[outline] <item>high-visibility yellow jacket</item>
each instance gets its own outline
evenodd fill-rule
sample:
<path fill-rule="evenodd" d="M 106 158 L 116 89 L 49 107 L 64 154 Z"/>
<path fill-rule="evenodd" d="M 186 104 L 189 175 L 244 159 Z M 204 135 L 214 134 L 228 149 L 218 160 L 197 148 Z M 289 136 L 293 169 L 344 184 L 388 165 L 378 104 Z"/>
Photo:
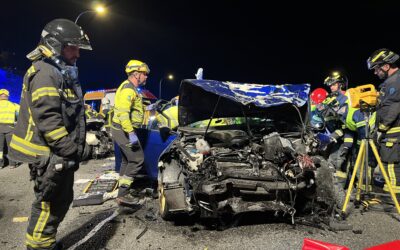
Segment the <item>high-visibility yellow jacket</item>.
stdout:
<path fill-rule="evenodd" d="M 83 149 L 85 141 L 85 126 L 82 91 L 78 82 L 73 82 L 64 78 L 59 67 L 46 59 L 33 62 L 32 66 L 28 70 L 24 77 L 19 116 L 10 145 L 10 149 L 9 156 L 13 159 L 23 162 L 33 163 L 43 160 L 43 157 L 48 157 L 51 152 L 61 157 L 68 158 L 80 153 Z"/>
<path fill-rule="evenodd" d="M 178 119 L 178 106 L 175 106 L 175 105 L 163 110 L 163 114 L 166 116 L 165 118 L 162 114 L 157 114 L 156 117 L 157 121 L 159 122 L 161 126 L 167 126 L 172 129 L 173 129 L 177 128 L 179 124 Z M 168 123 L 168 119 L 166 118 L 167 116 L 169 119 L 169 125 Z"/>
<path fill-rule="evenodd" d="M 126 80 L 121 84 L 117 90 L 115 97 L 114 113 L 113 115 L 112 122 L 120 125 L 124 131 L 128 133 L 132 132 L 135 128 L 139 128 L 142 124 L 144 116 L 144 109 L 143 105 L 142 98 L 133 84 L 130 81 Z"/>
<path fill-rule="evenodd" d="M 14 125 L 14 124 L 16 121 L 17 117 L 20 107 L 18 104 L 11 102 L 7 100 L 0 100 L 0 124 Z"/>

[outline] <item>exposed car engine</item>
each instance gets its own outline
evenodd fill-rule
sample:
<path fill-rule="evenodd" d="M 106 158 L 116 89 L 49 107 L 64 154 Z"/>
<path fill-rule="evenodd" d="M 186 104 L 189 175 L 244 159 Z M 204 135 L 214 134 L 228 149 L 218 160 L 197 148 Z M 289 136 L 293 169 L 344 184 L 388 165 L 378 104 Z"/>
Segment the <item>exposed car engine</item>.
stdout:
<path fill-rule="evenodd" d="M 172 160 L 168 165 L 177 165 L 179 170 L 175 185 L 165 186 L 163 192 L 168 192 L 168 186 L 175 190 L 179 185 L 184 191 L 185 197 L 181 198 L 182 203 L 166 204 L 179 207 L 168 207 L 172 211 L 200 211 L 201 217 L 217 217 L 222 213 L 229 213 L 233 214 L 251 211 L 275 211 L 277 215 L 281 212 L 293 217 L 299 207 L 296 201 L 301 198 L 304 205 L 304 199 L 316 199 L 315 184 L 317 168 L 321 167 L 321 160 L 300 152 L 306 152 L 305 145 L 299 142 L 299 138 L 284 137 L 275 132 L 269 133 L 263 136 L 251 138 L 244 130 L 212 130 L 204 136 L 193 131 L 182 129 L 183 134 L 180 140 L 175 141 L 170 152 L 171 159 L 179 159 L 178 161 Z M 163 182 L 168 182 L 168 178 L 164 178 Z"/>

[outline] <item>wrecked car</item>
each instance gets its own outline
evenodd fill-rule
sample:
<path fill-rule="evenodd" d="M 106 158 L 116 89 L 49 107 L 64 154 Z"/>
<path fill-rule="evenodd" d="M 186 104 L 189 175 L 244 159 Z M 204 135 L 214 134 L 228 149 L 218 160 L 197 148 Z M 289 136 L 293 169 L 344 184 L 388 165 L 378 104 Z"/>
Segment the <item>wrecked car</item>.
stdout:
<path fill-rule="evenodd" d="M 105 127 L 105 123 L 104 119 L 100 118 L 91 118 L 86 120 L 86 130 L 87 128 L 86 137 L 86 146 L 84 158 L 85 160 L 92 159 L 98 159 L 107 157 L 113 154 L 114 148 L 113 142 L 110 134 Z"/>
<path fill-rule="evenodd" d="M 321 157 L 308 155 L 305 137 L 307 131 L 304 120 L 307 115 L 307 102 L 310 84 L 286 85 L 265 85 L 207 80 L 184 80 L 181 84 L 179 92 L 179 107 L 178 116 L 180 126 L 176 132 L 177 136 L 160 157 L 158 178 L 159 192 L 159 211 L 162 218 L 172 220 L 179 214 L 199 214 L 201 218 L 218 218 L 222 216 L 254 211 L 271 211 L 277 215 L 285 215 L 292 219 L 298 211 L 305 210 L 308 204 L 318 204 L 327 209 L 334 203 L 333 174 Z"/>

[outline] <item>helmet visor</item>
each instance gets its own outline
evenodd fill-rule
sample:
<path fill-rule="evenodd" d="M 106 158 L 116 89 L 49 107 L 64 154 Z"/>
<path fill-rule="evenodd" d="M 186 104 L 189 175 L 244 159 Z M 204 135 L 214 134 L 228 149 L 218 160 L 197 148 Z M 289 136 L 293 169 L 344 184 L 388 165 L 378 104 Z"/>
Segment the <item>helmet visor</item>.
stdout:
<path fill-rule="evenodd" d="M 86 34 L 80 38 L 72 39 L 70 39 L 67 43 L 66 41 L 66 45 L 71 46 L 75 46 L 81 48 L 79 49 L 92 50 L 92 48 L 88 37 Z"/>

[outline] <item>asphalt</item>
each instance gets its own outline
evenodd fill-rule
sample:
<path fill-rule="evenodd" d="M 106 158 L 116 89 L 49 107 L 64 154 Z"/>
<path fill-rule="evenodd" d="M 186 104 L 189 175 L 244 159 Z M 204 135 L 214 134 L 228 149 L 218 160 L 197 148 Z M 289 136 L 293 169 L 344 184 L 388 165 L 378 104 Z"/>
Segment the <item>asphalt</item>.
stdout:
<path fill-rule="evenodd" d="M 346 246 L 352 249 L 362 249 L 394 240 L 400 239 L 400 222 L 390 214 L 376 211 L 370 211 L 363 213 L 356 209 L 345 222 L 351 224 L 354 229 L 343 231 L 333 231 L 326 227 L 317 227 L 298 224 L 292 225 L 289 220 L 276 219 L 270 214 L 261 213 L 244 215 L 233 225 L 222 230 L 211 222 L 202 221 L 197 218 L 184 217 L 176 222 L 168 222 L 163 220 L 157 215 L 158 209 L 158 200 L 147 198 L 139 209 L 118 210 L 119 215 L 102 226 L 90 239 L 74 249 L 223 249 L 272 249 L 276 250 L 301 249 L 305 238 L 309 238 Z M 24 249 L 24 238 L 27 222 L 23 218 L 29 216 L 31 203 L 33 199 L 33 183 L 29 181 L 29 170 L 26 164 L 14 169 L 6 168 L 0 170 L 0 249 Z M 112 215 L 118 208 L 114 200 L 110 200 L 101 205 L 77 207 L 72 207 L 60 227 L 58 233 L 58 240 L 61 240 L 67 249 L 83 239 L 97 226 Z M 75 181 L 86 179 L 91 179 L 113 168 L 113 159 L 108 159 L 90 161 L 76 172 Z M 81 193 L 86 184 L 81 183 L 74 186 L 76 196 Z M 13 222 L 13 218 L 23 217 L 21 222 Z"/>

